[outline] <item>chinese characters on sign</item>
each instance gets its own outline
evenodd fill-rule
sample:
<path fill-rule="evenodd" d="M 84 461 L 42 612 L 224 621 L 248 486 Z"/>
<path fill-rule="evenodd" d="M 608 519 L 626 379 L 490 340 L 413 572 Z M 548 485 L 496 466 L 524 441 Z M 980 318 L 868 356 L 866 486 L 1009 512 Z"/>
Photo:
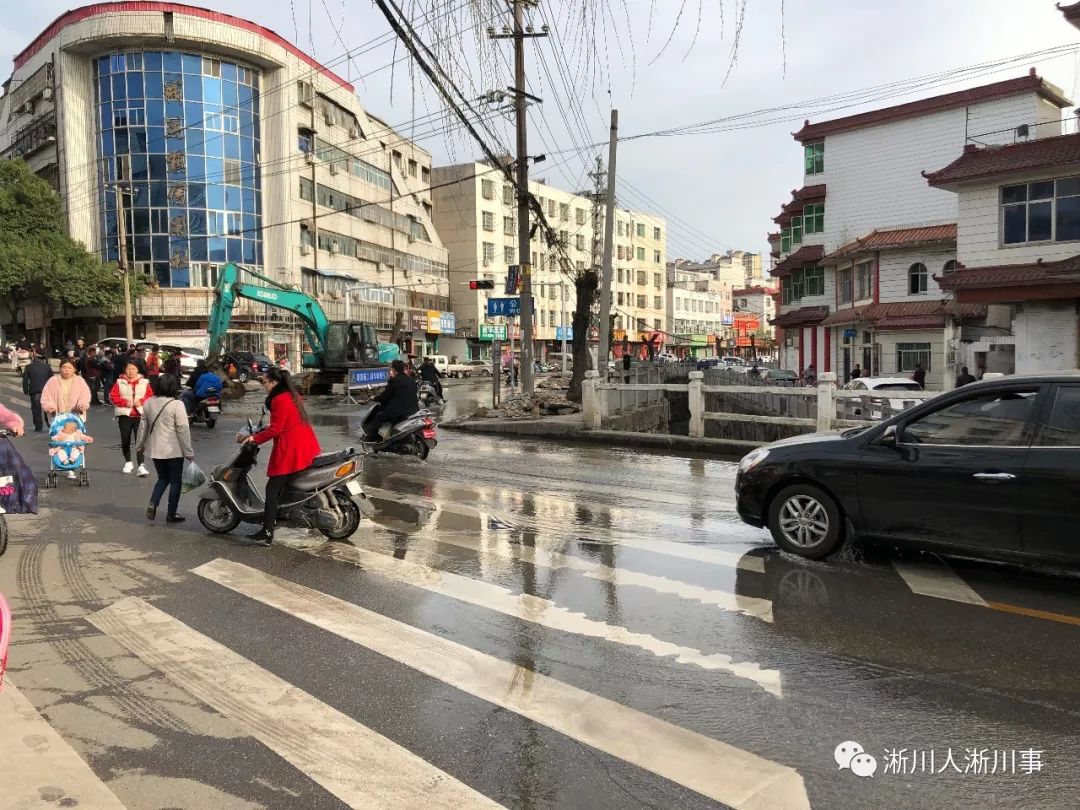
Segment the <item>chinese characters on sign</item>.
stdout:
<path fill-rule="evenodd" d="M 520 315 L 520 298 L 489 298 L 487 302 L 487 314 L 489 317 L 502 316 L 516 316 Z"/>
<path fill-rule="evenodd" d="M 1029 775 L 1043 770 L 1042 750 L 1036 749 L 1009 750 L 972 747 L 954 750 L 950 746 L 944 753 L 931 749 L 885 749 L 882 773 L 900 775 L 923 774 L 929 775 L 950 772 L 973 775 L 1014 774 Z"/>

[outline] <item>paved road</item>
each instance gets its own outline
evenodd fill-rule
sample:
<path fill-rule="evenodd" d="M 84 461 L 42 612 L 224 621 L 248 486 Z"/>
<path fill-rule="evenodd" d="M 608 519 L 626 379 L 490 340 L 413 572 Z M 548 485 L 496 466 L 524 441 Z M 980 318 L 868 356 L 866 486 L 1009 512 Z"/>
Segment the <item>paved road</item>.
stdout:
<path fill-rule="evenodd" d="M 732 510 L 733 462 L 444 434 L 427 464 L 380 458 L 367 461 L 363 480 L 380 513 L 345 544 L 286 530 L 270 550 L 245 546 L 240 537 L 207 535 L 193 518 L 179 529 L 143 517 L 150 481 L 122 475 L 114 422 L 94 413 L 90 489 L 67 486 L 43 494 L 41 515 L 10 517 L 12 546 L 0 562 L 0 589 L 11 598 L 16 618 L 8 687 L 0 695 L 0 725 L 5 761 L 0 807 L 189 808 L 491 807 L 692 808 L 1074 807 L 1076 791 L 1080 600 L 1073 575 L 869 550 L 837 563 L 809 564 L 779 554 L 763 532 L 741 525 Z M 215 431 L 195 427 L 198 460 L 208 466 L 227 457 L 231 432 L 256 404 L 232 407 Z M 349 442 L 349 410 L 324 401 L 311 407 L 325 449 Z M 455 409 L 487 394 L 483 383 L 458 380 L 447 385 Z M 866 748 L 853 766 L 873 777 L 838 768 L 834 749 L 847 740 Z M 20 444 L 26 458 L 44 470 L 45 441 L 33 435 Z M 0 398 L 12 402 L 12 380 L 1 375 Z"/>

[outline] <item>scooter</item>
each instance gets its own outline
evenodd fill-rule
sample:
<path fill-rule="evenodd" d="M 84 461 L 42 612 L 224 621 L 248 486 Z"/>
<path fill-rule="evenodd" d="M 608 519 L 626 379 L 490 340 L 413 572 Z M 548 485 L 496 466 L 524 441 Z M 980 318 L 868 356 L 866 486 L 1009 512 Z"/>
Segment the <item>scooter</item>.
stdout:
<path fill-rule="evenodd" d="M 379 406 L 378 402 L 361 405 L 358 414 L 361 418 L 362 445 L 365 451 L 374 454 L 381 452 L 388 452 L 403 455 L 414 455 L 424 461 L 437 444 L 434 415 L 430 410 L 423 409 L 393 425 L 387 434 L 388 425 L 382 426 L 380 437 L 376 440 L 368 436 L 367 425 L 368 420 Z"/>
<path fill-rule="evenodd" d="M 221 410 L 221 401 L 219 397 L 215 395 L 210 395 L 200 400 L 196 405 L 193 413 L 190 419 L 190 424 L 204 423 L 210 429 L 214 428 L 217 420 L 220 416 Z"/>
<path fill-rule="evenodd" d="M 434 407 L 439 407 L 444 403 L 444 398 L 440 396 L 434 384 L 426 381 L 420 381 L 418 389 L 418 399 L 421 406 L 426 409 Z"/>
<path fill-rule="evenodd" d="M 330 540 L 344 540 L 356 532 L 364 513 L 374 513 L 357 480 L 361 472 L 358 451 L 350 448 L 317 456 L 308 468 L 291 476 L 282 495 L 277 517 L 277 525 L 299 528 L 316 528 Z M 250 472 L 256 464 L 260 446 L 248 442 L 241 445 L 232 462 L 213 468 L 208 483 L 195 492 L 199 500 L 197 514 L 203 526 L 213 533 L 229 533 L 241 523 L 262 524 L 264 512 L 263 498 L 251 481 Z M 261 429 L 261 421 L 256 427 L 249 418 L 245 435 L 252 435 Z"/>

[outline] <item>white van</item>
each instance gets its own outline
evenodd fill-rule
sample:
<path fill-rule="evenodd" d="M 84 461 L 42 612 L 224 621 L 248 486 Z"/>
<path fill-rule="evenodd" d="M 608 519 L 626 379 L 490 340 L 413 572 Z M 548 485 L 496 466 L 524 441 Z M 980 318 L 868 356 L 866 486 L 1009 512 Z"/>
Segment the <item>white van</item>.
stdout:
<path fill-rule="evenodd" d="M 449 361 L 447 356 L 443 355 L 426 355 L 421 361 L 430 359 L 440 373 L 445 375 L 448 374 L 449 366 Z"/>

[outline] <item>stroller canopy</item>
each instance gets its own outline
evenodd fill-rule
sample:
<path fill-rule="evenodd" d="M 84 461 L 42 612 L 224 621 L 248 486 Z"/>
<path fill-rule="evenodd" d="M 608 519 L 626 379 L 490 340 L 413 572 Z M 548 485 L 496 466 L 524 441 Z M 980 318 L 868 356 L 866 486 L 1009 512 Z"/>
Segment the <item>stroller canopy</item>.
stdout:
<path fill-rule="evenodd" d="M 84 420 L 78 414 L 69 412 L 56 414 L 50 424 L 49 432 L 51 443 L 56 442 L 63 442 L 61 438 L 63 429 L 66 424 L 70 422 L 74 422 L 76 426 L 77 430 L 85 432 L 86 428 Z"/>

